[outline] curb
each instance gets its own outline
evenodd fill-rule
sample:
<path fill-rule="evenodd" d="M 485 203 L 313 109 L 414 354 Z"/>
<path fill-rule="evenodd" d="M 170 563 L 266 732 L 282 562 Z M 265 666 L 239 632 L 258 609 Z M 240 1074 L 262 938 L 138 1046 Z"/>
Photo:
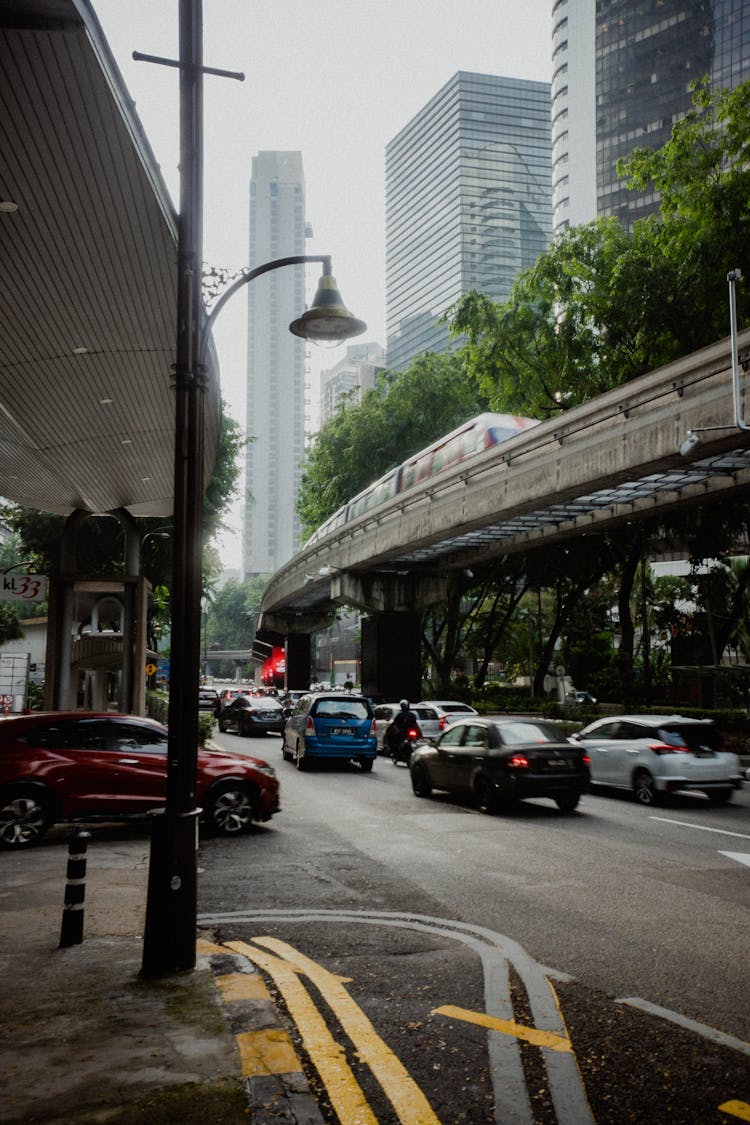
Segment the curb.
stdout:
<path fill-rule="evenodd" d="M 324 1125 L 322 1117 L 289 1034 L 281 1027 L 274 1001 L 260 972 L 246 958 L 208 940 L 199 938 L 197 944 L 198 959 L 210 968 L 220 1003 L 238 1047 L 246 1099 L 254 1125 Z"/>

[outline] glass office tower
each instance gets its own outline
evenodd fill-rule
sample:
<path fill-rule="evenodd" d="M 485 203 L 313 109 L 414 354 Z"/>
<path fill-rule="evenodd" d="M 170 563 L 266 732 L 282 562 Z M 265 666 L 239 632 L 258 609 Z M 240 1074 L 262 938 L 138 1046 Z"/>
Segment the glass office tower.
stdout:
<path fill-rule="evenodd" d="M 272 574 L 290 558 L 298 546 L 299 528 L 296 506 L 305 443 L 305 342 L 289 333 L 288 326 L 305 308 L 305 266 L 284 267 L 261 275 L 247 286 L 248 314 L 245 491 L 243 525 L 243 575 Z M 251 268 L 278 258 L 304 254 L 306 233 L 304 180 L 301 152 L 260 151 L 253 159 L 250 189 L 250 250 L 248 262 Z"/>
<path fill-rule="evenodd" d="M 616 162 L 637 147 L 658 148 L 669 139 L 673 125 L 692 107 L 690 83 L 707 75 L 715 88 L 733 87 L 750 78 L 750 0 L 555 0 L 552 9 L 553 100 L 552 104 L 554 233 L 601 216 L 617 215 L 625 225 L 659 210 L 659 196 L 654 192 L 635 193 L 627 189 L 616 173 Z"/>
<path fill-rule="evenodd" d="M 425 352 L 444 352 L 455 346 L 440 318 L 459 297 L 475 288 L 498 300 L 507 297 L 516 274 L 532 265 L 549 244 L 551 224 L 550 84 L 459 71 L 386 147 L 386 177 L 387 364 L 390 369 L 404 369 L 414 357 Z"/>

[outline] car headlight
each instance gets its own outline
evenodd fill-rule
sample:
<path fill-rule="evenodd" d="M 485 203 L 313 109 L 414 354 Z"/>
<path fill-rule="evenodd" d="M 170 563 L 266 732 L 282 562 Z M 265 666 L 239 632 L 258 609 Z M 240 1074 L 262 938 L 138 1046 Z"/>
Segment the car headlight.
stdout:
<path fill-rule="evenodd" d="M 257 770 L 262 773 L 272 777 L 276 777 L 276 772 L 275 768 L 268 764 L 264 763 L 262 764 L 258 763 L 256 766 Z"/>

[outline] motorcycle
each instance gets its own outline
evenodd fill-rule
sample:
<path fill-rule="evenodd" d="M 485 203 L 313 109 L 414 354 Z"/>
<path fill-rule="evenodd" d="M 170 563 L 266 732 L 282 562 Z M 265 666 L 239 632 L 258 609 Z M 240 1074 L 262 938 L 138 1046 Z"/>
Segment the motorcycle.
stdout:
<path fill-rule="evenodd" d="M 413 752 L 419 743 L 420 739 L 419 731 L 415 729 L 408 729 L 391 749 L 390 756 L 392 762 L 395 766 L 401 762 L 408 766 Z"/>

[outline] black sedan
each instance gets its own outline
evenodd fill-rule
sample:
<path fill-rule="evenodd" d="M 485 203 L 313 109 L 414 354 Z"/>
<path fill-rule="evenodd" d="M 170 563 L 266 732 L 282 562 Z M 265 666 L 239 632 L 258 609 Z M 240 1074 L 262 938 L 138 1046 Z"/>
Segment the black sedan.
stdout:
<path fill-rule="evenodd" d="M 589 785 L 589 760 L 584 749 L 566 742 L 552 724 L 526 719 L 492 719 L 471 718 L 455 722 L 435 742 L 419 746 L 412 754 L 410 768 L 413 791 L 417 797 L 429 797 L 434 789 L 472 796 L 480 812 L 491 813 L 518 799 L 541 797 L 550 797 L 562 812 L 572 812 Z"/>
<path fill-rule="evenodd" d="M 282 706 L 276 698 L 268 696 L 252 696 L 241 694 L 230 700 L 218 713 L 218 728 L 221 733 L 232 729 L 242 736 L 272 732 L 282 734 L 286 720 Z"/>

